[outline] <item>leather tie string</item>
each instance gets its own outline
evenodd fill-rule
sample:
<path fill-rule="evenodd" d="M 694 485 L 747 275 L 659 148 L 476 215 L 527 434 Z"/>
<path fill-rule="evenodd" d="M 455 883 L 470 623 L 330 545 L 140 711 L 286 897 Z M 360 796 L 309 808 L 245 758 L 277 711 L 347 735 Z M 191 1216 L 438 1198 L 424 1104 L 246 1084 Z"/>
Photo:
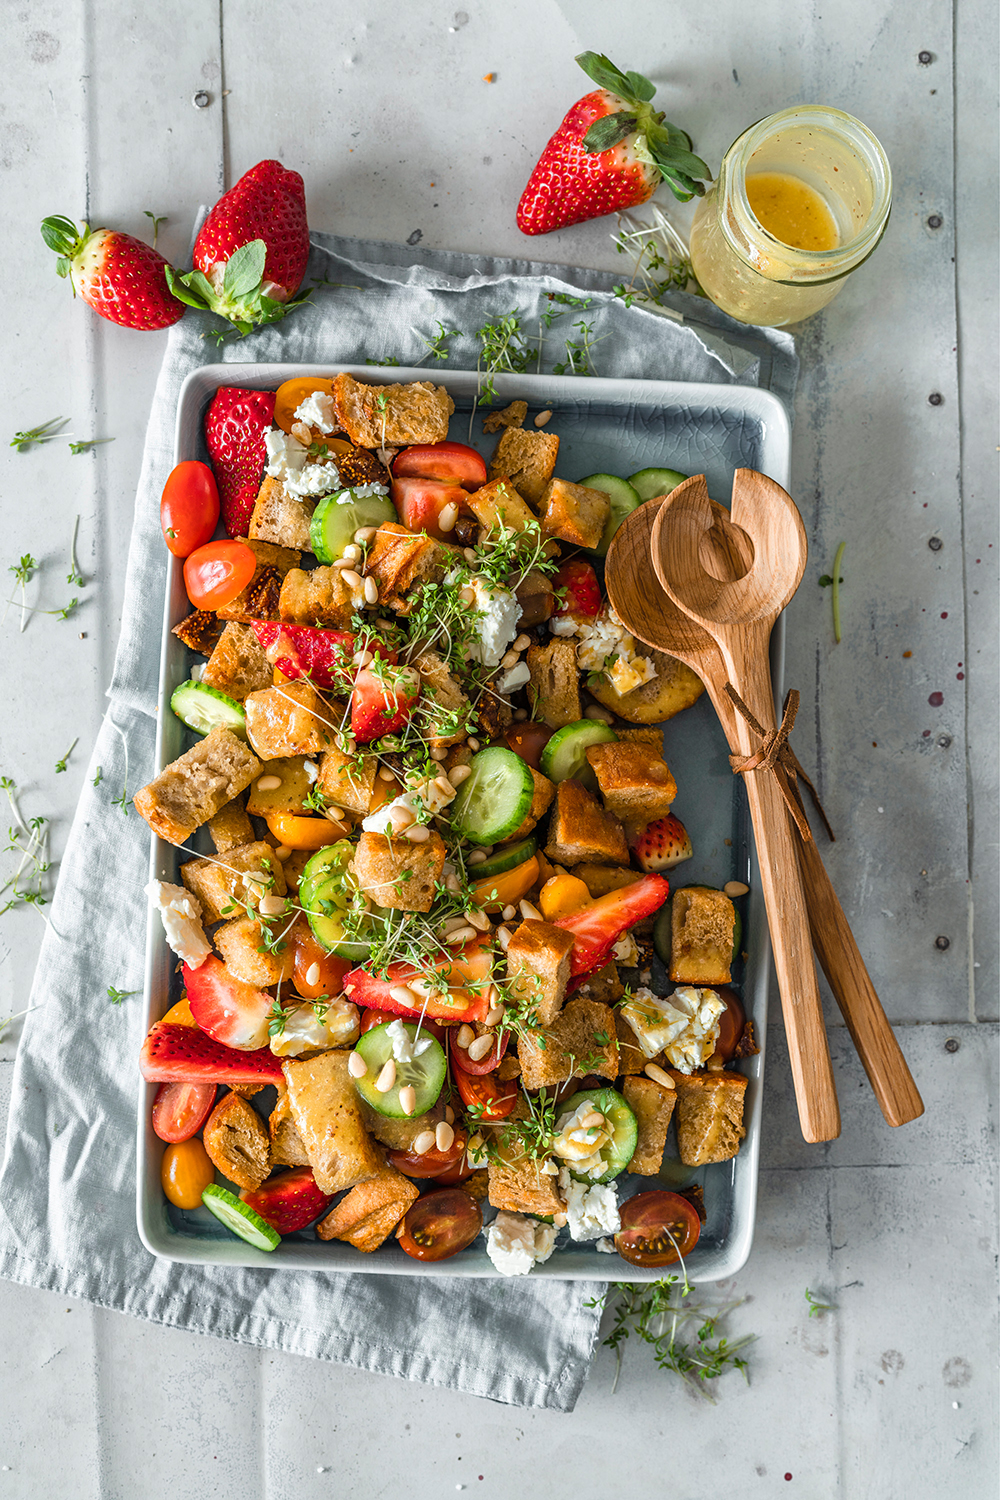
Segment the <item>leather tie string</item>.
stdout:
<path fill-rule="evenodd" d="M 790 689 L 784 700 L 781 724 L 775 729 L 767 732 L 728 680 L 724 688 L 739 713 L 762 742 L 750 756 L 731 754 L 729 758 L 734 774 L 744 775 L 753 771 L 773 772 L 785 802 L 803 840 L 811 841 L 813 837 L 797 783 L 800 778 L 808 789 L 814 806 L 831 841 L 835 841 L 835 836 L 813 785 L 788 742 L 799 704 L 798 690 Z"/>

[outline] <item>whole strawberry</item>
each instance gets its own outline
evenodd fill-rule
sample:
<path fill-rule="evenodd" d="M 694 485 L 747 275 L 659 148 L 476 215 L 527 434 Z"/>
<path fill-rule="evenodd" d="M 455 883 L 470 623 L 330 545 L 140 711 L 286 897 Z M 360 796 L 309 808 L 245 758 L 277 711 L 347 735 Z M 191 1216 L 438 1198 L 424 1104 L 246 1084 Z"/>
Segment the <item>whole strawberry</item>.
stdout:
<path fill-rule="evenodd" d="M 517 211 L 517 226 L 526 234 L 546 233 L 648 201 L 663 180 L 681 202 L 704 193 L 702 178 L 712 180 L 708 166 L 691 152 L 691 138 L 650 107 L 656 87 L 638 72 L 622 72 L 603 55 L 585 51 L 575 60 L 600 88 L 577 101 L 549 141 L 524 190 Z"/>
<path fill-rule="evenodd" d="M 62 215 L 43 219 L 40 232 L 47 246 L 57 254 L 57 274 L 69 278 L 74 291 L 102 317 L 126 327 L 147 331 L 168 327 L 182 318 L 185 310 L 183 303 L 171 294 L 165 274 L 172 270 L 158 251 L 130 235 L 109 229 L 91 230 L 85 222 L 81 227 Z"/>
<path fill-rule="evenodd" d="M 306 268 L 310 251 L 303 178 L 273 159 L 255 165 L 214 205 L 199 233 L 193 252 L 194 270 L 181 278 L 175 274 L 171 282 L 175 294 L 195 307 L 213 311 L 229 320 L 243 334 L 284 317 L 290 308 L 305 299 L 296 296 Z"/>
<path fill-rule="evenodd" d="M 276 392 L 220 387 L 208 408 L 204 422 L 205 439 L 220 492 L 220 505 L 223 522 L 231 537 L 246 537 L 252 512 L 260 489 L 263 469 L 267 458 L 265 436 L 272 424 Z"/>

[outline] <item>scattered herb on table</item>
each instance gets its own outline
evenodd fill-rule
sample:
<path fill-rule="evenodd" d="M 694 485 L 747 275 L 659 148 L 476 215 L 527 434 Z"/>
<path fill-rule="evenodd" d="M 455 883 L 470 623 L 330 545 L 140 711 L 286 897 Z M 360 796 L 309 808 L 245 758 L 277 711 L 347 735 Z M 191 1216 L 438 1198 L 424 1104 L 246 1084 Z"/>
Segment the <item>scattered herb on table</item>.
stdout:
<path fill-rule="evenodd" d="M 28 610 L 26 603 L 26 586 L 38 568 L 39 564 L 30 554 L 24 554 L 17 565 L 11 565 L 8 570 L 15 574 L 15 579 L 21 590 L 21 615 L 20 632 L 23 633 L 25 626 L 25 617 Z"/>
<path fill-rule="evenodd" d="M 76 745 L 79 741 L 79 737 L 76 737 L 67 751 L 61 759 L 56 762 L 54 771 L 58 774 L 66 771 L 69 758 Z"/>
<path fill-rule="evenodd" d="M 44 892 L 44 878 L 50 866 L 47 856 L 48 824 L 46 818 L 38 816 L 26 820 L 21 811 L 16 797 L 17 787 L 12 778 L 4 776 L 0 778 L 0 787 L 6 795 L 14 822 L 8 829 L 8 842 L 3 852 L 20 857 L 17 869 L 0 886 L 0 896 L 10 892 L 0 910 L 0 914 L 20 905 L 34 905 L 40 910 L 48 902 Z M 46 915 L 42 912 L 43 919 L 48 922 Z"/>
<path fill-rule="evenodd" d="M 75 455 L 87 452 L 99 445 L 114 441 L 114 437 L 88 440 L 71 441 L 69 445 L 71 453 Z"/>
<path fill-rule="evenodd" d="M 818 1301 L 810 1289 L 806 1287 L 805 1292 L 805 1298 L 809 1306 L 809 1318 L 820 1316 L 825 1312 L 837 1310 L 837 1305 L 824 1303 Z"/>
<path fill-rule="evenodd" d="M 596 372 L 591 359 L 591 350 L 600 339 L 593 339 L 593 323 L 588 324 L 582 320 L 572 326 L 579 336 L 577 340 L 567 339 L 565 345 L 567 357 L 565 361 L 553 364 L 553 373 L 561 375 L 595 376 Z"/>
<path fill-rule="evenodd" d="M 846 541 L 842 541 L 838 547 L 834 561 L 832 574 L 823 574 L 818 581 L 820 587 L 831 587 L 832 593 L 832 604 L 833 622 L 835 642 L 839 644 L 842 640 L 839 589 L 844 580 L 840 573 L 842 559 L 846 545 Z"/>
<path fill-rule="evenodd" d="M 112 986 L 108 986 L 107 995 L 112 1004 L 120 1006 L 124 999 L 136 994 L 140 993 L 140 991 L 125 991 Z"/>
<path fill-rule="evenodd" d="M 80 517 L 76 516 L 72 533 L 70 555 L 70 570 L 67 576 L 67 583 L 83 588 L 85 582 L 78 565 L 76 550 Z"/>
<path fill-rule="evenodd" d="M 484 324 L 476 333 L 480 348 L 476 367 L 478 383 L 470 420 L 470 440 L 474 414 L 479 405 L 491 406 L 496 399 L 495 376 L 499 373 L 524 374 L 536 353 L 529 346 L 529 336 L 522 330 L 520 312 L 515 310 L 491 323 Z"/>
<path fill-rule="evenodd" d="M 157 244 L 159 227 L 168 221 L 167 216 L 157 216 L 153 211 L 145 210 L 144 215 L 152 220 L 153 228 L 153 248 L 155 251 Z"/>
<path fill-rule="evenodd" d="M 620 214 L 618 230 L 611 235 L 618 253 L 631 255 L 633 262 L 629 280 L 615 285 L 613 294 L 630 307 L 636 304 L 666 308 L 664 298 L 669 291 L 685 291 L 691 282 L 700 294 L 684 240 L 663 212 L 655 204 L 652 208 L 653 223 L 645 224 L 626 213 Z"/>
<path fill-rule="evenodd" d="M 103 778 L 102 766 L 98 765 L 92 784 L 96 787 L 100 784 Z"/>
<path fill-rule="evenodd" d="M 43 444 L 53 440 L 70 419 L 53 419 L 33 429 L 15 433 L 10 445 L 19 452 L 25 452 L 34 446 Z"/>

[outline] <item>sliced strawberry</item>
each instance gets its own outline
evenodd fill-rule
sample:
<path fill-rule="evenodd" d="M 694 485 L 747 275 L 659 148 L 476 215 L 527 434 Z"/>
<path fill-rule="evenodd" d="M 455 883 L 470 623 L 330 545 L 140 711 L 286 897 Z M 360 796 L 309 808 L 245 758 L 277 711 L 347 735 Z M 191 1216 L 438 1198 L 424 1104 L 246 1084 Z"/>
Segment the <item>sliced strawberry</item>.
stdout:
<path fill-rule="evenodd" d="M 184 964 L 182 972 L 191 1012 L 198 1026 L 218 1042 L 241 1051 L 250 1051 L 264 1047 L 268 1041 L 268 1017 L 274 1003 L 271 994 L 236 978 L 216 956 L 210 954 L 196 970 Z"/>
<path fill-rule="evenodd" d="M 220 386 L 208 409 L 204 423 L 205 439 L 219 488 L 223 523 L 231 537 L 246 537 L 260 486 L 266 459 L 265 437 L 273 422 L 275 393 Z"/>
<path fill-rule="evenodd" d="M 311 1166 L 301 1166 L 267 1179 L 257 1190 L 242 1190 L 239 1196 L 280 1234 L 285 1235 L 303 1229 L 328 1208 L 335 1195 L 324 1194 L 316 1184 Z"/>
<path fill-rule="evenodd" d="M 161 1083 L 181 1082 L 214 1083 L 229 1085 L 272 1083 L 278 1084 L 284 1081 L 280 1060 L 267 1047 L 251 1052 L 234 1050 L 216 1041 L 198 1027 L 161 1022 L 154 1025 L 146 1037 L 140 1057 L 140 1071 L 145 1081 Z"/>
<path fill-rule="evenodd" d="M 671 813 L 629 834 L 629 844 L 643 871 L 652 872 L 668 869 L 692 857 L 693 850 L 689 834 L 675 814 Z"/>
<path fill-rule="evenodd" d="M 469 514 L 466 490 L 457 484 L 431 478 L 413 477 L 393 477 L 391 488 L 391 499 L 404 525 L 414 533 L 424 532 L 440 541 L 453 540 L 454 525 L 460 514 Z"/>
<path fill-rule="evenodd" d="M 351 731 L 358 743 L 367 743 L 398 731 L 408 719 L 420 695 L 420 676 L 411 668 L 397 668 L 390 665 L 377 674 L 366 667 L 358 672 L 351 695 Z"/>
<path fill-rule="evenodd" d="M 476 941 L 469 944 L 435 975 L 434 984 L 441 986 L 432 991 L 425 1006 L 422 997 L 415 992 L 413 1006 L 402 1002 L 391 994 L 392 989 L 407 985 L 420 974 L 411 965 L 397 964 L 390 966 L 387 979 L 378 979 L 359 967 L 349 972 L 344 982 L 344 992 L 355 1004 L 382 1012 L 416 1019 L 422 1015 L 437 1020 L 471 1021 L 484 1019 L 489 1009 L 486 997 L 492 966 L 490 945 Z"/>
<path fill-rule="evenodd" d="M 602 607 L 601 592 L 596 573 L 592 565 L 582 560 L 571 560 L 560 567 L 553 577 L 552 582 L 557 601 L 554 616 L 569 616 L 580 621 L 593 621 L 600 614 Z"/>
<path fill-rule="evenodd" d="M 350 632 L 271 621 L 251 620 L 250 624 L 268 659 L 288 679 L 307 677 L 319 689 L 350 689 L 356 671 L 351 659 L 361 647 L 389 662 L 396 663 L 396 653 L 379 641 L 369 638 L 360 639 Z"/>
<path fill-rule="evenodd" d="M 571 976 L 576 976 L 603 966 L 609 959 L 613 944 L 635 924 L 659 909 L 669 896 L 669 883 L 661 876 L 650 874 L 639 878 L 633 883 L 597 899 L 579 910 L 556 920 L 554 924 L 574 934 L 574 944 L 570 957 Z"/>
<path fill-rule="evenodd" d="M 170 326 L 184 316 L 184 303 L 172 295 L 167 281 L 168 263 L 155 249 L 130 235 L 107 229 L 92 230 L 85 223 L 79 231 L 74 222 L 60 215 L 42 221 L 41 234 L 46 244 L 58 255 L 57 274 L 69 278 L 74 291 L 103 317 L 118 324 L 147 332 Z"/>

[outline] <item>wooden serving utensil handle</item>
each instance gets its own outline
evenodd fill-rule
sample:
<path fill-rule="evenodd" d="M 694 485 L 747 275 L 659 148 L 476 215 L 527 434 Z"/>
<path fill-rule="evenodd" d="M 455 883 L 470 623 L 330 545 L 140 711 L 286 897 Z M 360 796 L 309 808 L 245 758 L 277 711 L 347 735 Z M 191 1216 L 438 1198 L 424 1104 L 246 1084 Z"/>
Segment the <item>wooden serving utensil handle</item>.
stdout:
<path fill-rule="evenodd" d="M 885 1014 L 845 914 L 815 843 L 796 839 L 815 950 L 885 1118 L 889 1124 L 896 1127 L 919 1117 L 925 1109 L 896 1037 Z"/>

